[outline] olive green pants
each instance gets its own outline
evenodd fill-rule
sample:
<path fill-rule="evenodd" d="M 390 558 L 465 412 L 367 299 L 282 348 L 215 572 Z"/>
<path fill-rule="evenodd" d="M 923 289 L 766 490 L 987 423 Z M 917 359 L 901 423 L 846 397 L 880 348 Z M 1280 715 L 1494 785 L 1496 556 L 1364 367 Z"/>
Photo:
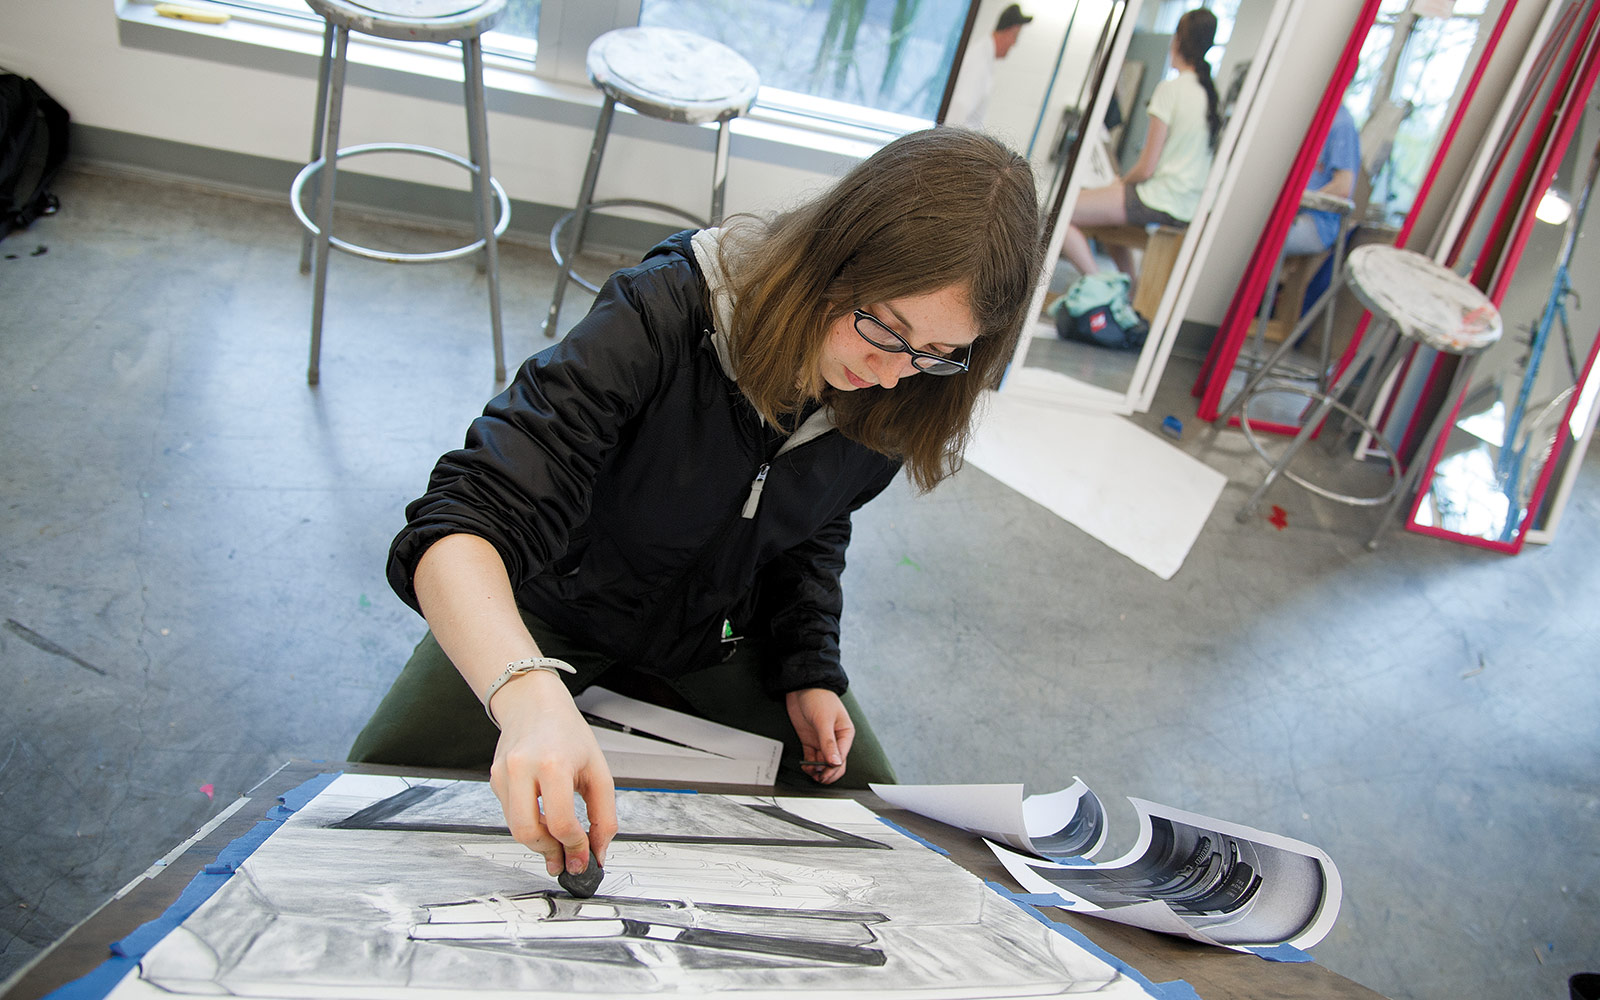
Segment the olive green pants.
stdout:
<path fill-rule="evenodd" d="M 350 750 L 349 759 L 355 762 L 488 771 L 500 733 L 430 632 L 426 634 Z M 781 741 L 784 745 L 779 782 L 814 785 L 798 766 L 801 749 L 783 701 L 768 696 L 759 679 L 760 647 L 743 640 L 730 658 L 716 666 L 668 680 L 620 666 L 608 657 L 582 647 L 525 611 L 522 615 L 543 655 L 560 658 L 575 666 L 577 673 L 560 675 L 574 694 L 596 683 L 619 693 Z M 847 691 L 842 700 L 856 728 L 845 775 L 833 787 L 860 788 L 870 782 L 891 783 L 896 781 L 893 769 L 854 697 Z"/>

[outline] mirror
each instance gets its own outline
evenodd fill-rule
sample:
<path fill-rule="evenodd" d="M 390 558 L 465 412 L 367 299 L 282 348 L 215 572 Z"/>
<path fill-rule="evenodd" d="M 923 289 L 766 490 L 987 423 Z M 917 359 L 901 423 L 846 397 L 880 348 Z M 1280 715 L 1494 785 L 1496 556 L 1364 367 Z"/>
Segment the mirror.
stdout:
<path fill-rule="evenodd" d="M 1120 16 L 1084 21 L 1085 2 L 1059 50 L 1065 56 L 1075 45 L 1087 46 L 1089 33 L 1099 33 L 1094 51 L 1105 54 L 1087 88 L 1064 72 L 1056 77 L 1034 127 L 1030 154 L 1036 161 L 1063 148 L 1080 150 L 1076 155 L 1057 158 L 1052 178 L 1049 258 L 1056 263 L 1050 280 L 1037 291 L 1032 322 L 1001 390 L 1043 401 L 1110 412 L 1128 413 L 1147 408 L 1196 275 L 1190 265 L 1205 244 L 1211 210 L 1227 187 L 1258 94 L 1268 79 L 1287 16 L 1302 0 L 1228 0 L 1207 4 L 1194 0 L 1146 0 L 1129 3 Z M 1173 31 L 1185 11 L 1207 5 L 1217 17 L 1216 44 L 1206 53 L 1224 117 L 1215 148 L 1189 172 L 1201 185 L 1179 209 L 1189 220 L 1151 227 L 1123 226 L 1097 231 L 1095 267 L 1115 274 L 1117 260 L 1130 267 L 1128 300 L 1150 327 L 1141 347 L 1122 351 L 1064 339 L 1057 334 L 1053 308 L 1081 271 L 1061 255 L 1071 238 L 1073 216 L 1084 195 L 1118 178 L 1137 162 L 1150 129 L 1146 106 L 1158 83 L 1178 75 L 1171 62 Z M 1176 79 L 1166 90 L 1180 93 Z"/>
<path fill-rule="evenodd" d="M 1524 161 L 1558 163 L 1549 186 L 1527 185 L 1524 196 L 1509 200 L 1520 208 L 1521 226 L 1509 226 L 1498 241 L 1492 226 L 1466 243 L 1479 251 L 1477 271 L 1498 275 L 1495 289 L 1507 335 L 1480 358 L 1462 399 L 1444 401 L 1454 408 L 1447 434 L 1429 460 L 1409 526 L 1414 530 L 1514 553 L 1531 534 L 1548 541 L 1593 427 L 1597 377 L 1595 359 L 1600 340 L 1600 224 L 1591 208 L 1600 162 L 1600 115 L 1594 83 L 1600 62 L 1592 55 L 1569 95 L 1556 88 L 1548 105 L 1552 113 L 1522 129 Z M 1499 269 L 1482 266 L 1499 244 L 1505 247 Z M 1529 177 L 1551 177 L 1535 167 Z M 1540 124 L 1549 126 L 1541 143 Z"/>
<path fill-rule="evenodd" d="M 1127 4 L 1126 0 L 1077 0 L 1071 3 L 1051 3 L 1041 0 L 1017 5 L 1028 21 L 1010 37 L 995 38 L 996 29 L 1010 0 L 975 0 L 968 13 L 968 27 L 961 58 L 951 78 L 938 121 L 984 129 L 1025 155 L 1034 169 L 1041 204 L 1048 212 L 1057 207 L 1081 145 L 1079 123 L 1086 115 L 1110 56 L 1111 44 Z"/>
<path fill-rule="evenodd" d="M 1516 0 L 1506 0 L 1496 17 L 1490 14 L 1488 0 L 1431 3 L 1424 0 L 1382 0 L 1368 5 L 1370 20 L 1359 24 L 1360 50 L 1336 72 L 1239 288 L 1218 331 L 1197 388 L 1199 418 L 1212 421 L 1228 409 L 1234 395 L 1287 336 L 1297 343 L 1274 367 L 1273 376 L 1306 391 L 1327 387 L 1350 358 L 1367 319 L 1347 295 L 1319 303 L 1344 255 L 1356 246 L 1376 242 L 1403 245 L 1477 85 L 1480 74 L 1467 71 L 1485 63 Z M 1294 434 L 1308 406 L 1304 392 L 1268 393 L 1251 397 L 1250 414 L 1253 428 Z"/>

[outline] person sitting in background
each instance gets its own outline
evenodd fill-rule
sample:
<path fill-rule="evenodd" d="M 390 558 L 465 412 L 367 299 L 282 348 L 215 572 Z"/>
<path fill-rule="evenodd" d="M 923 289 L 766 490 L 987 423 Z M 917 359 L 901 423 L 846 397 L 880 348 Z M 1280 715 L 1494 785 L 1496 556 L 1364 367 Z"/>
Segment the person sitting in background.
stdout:
<path fill-rule="evenodd" d="M 1353 117 L 1341 104 L 1325 138 L 1317 162 L 1307 182 L 1307 192 L 1313 191 L 1348 199 L 1353 194 L 1356 172 L 1360 163 L 1360 139 Z M 1339 213 L 1303 208 L 1298 212 L 1285 240 L 1283 252 L 1289 255 L 1305 255 L 1319 253 L 1330 248 L 1338 235 L 1340 220 Z"/>
<path fill-rule="evenodd" d="M 1215 15 L 1203 8 L 1189 11 L 1180 18 L 1171 43 L 1170 61 L 1178 76 L 1156 85 L 1147 107 L 1148 123 L 1144 145 L 1133 168 L 1109 185 L 1080 192 L 1064 240 L 1062 253 L 1082 275 L 1097 274 L 1099 269 L 1082 226 L 1151 225 L 1185 226 L 1195 213 L 1210 167 L 1221 125 L 1217 92 L 1205 56 L 1214 43 L 1217 21 Z M 1131 251 L 1124 247 L 1106 248 L 1120 270 L 1132 276 L 1134 270 Z"/>
<path fill-rule="evenodd" d="M 999 14 L 994 31 L 989 36 L 977 35 L 970 42 L 960 65 L 957 83 L 943 122 L 979 130 L 984 128 L 992 85 L 995 62 L 1005 57 L 1017 41 L 1022 27 L 1034 19 L 1025 15 L 1017 4 L 1010 4 Z"/>

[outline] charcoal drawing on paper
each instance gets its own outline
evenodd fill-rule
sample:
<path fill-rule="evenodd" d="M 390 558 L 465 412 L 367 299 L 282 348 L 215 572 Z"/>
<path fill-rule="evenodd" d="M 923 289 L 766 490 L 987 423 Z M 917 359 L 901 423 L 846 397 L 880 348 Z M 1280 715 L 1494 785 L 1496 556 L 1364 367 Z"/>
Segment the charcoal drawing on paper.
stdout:
<path fill-rule="evenodd" d="M 1038 922 L 959 867 L 884 823 L 856 801 L 619 791 L 618 822 L 627 835 L 612 844 L 598 895 L 579 901 L 559 890 L 539 857 L 509 838 L 487 784 L 343 774 L 283 824 L 212 898 L 164 939 L 111 994 L 114 1000 L 179 995 L 436 1000 L 514 991 L 525 997 L 699 995 L 939 997 L 1148 996 L 1137 982 Z"/>

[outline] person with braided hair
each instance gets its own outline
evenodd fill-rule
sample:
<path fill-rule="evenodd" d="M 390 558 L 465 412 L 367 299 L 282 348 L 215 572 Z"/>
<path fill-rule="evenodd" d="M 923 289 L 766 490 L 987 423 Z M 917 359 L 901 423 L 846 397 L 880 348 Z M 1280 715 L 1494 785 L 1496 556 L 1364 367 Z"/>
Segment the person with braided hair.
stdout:
<path fill-rule="evenodd" d="M 1222 124 L 1218 97 L 1206 56 L 1214 41 L 1218 21 L 1211 11 L 1200 8 L 1186 12 L 1179 20 L 1170 47 L 1170 61 L 1177 75 L 1156 85 L 1147 107 L 1148 127 L 1144 145 L 1133 168 L 1109 185 L 1080 192 L 1064 241 L 1062 253 L 1084 276 L 1097 273 L 1099 269 L 1082 226 L 1157 224 L 1182 227 L 1193 217 L 1208 174 Z M 1124 247 L 1106 247 L 1121 272 L 1134 274 L 1131 251 Z"/>

